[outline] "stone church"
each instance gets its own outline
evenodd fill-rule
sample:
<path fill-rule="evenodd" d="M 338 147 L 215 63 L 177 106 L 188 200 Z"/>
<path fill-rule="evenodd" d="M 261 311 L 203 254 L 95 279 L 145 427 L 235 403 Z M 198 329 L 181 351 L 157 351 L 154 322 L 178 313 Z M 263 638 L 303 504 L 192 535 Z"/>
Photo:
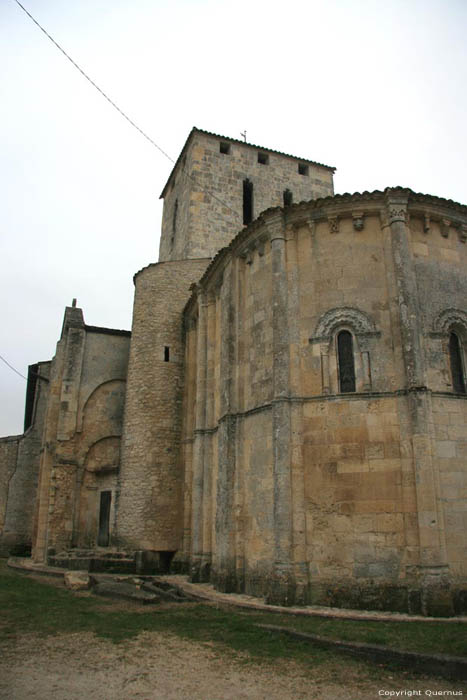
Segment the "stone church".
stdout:
<path fill-rule="evenodd" d="M 76 303 L 66 309 L 55 358 L 29 367 L 24 434 L 0 439 L 0 547 L 3 554 L 31 552 L 35 560 L 79 568 L 107 567 L 141 573 L 170 570 L 188 574 L 193 581 L 210 581 L 219 590 L 260 596 L 275 604 L 316 604 L 448 615 L 467 611 L 467 206 L 401 188 L 334 196 L 332 167 L 193 128 L 163 190 L 164 207 L 159 260 L 136 273 L 132 332 L 89 326 Z"/>

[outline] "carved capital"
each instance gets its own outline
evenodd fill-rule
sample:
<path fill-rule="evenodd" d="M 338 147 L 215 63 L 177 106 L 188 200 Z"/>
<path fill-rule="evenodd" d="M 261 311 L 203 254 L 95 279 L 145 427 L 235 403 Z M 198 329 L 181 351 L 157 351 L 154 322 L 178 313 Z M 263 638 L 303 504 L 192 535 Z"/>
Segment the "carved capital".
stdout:
<path fill-rule="evenodd" d="M 388 189 L 385 193 L 386 208 L 389 225 L 398 222 L 407 223 L 408 219 L 407 214 L 409 191 L 395 188 L 396 189 Z"/>
<path fill-rule="evenodd" d="M 279 210 L 267 214 L 264 219 L 265 228 L 267 236 L 271 239 L 284 236 L 284 214 L 283 210 Z"/>
<path fill-rule="evenodd" d="M 406 207 L 400 206 L 392 206 L 388 211 L 388 215 L 389 225 L 399 221 L 405 223 L 407 222 L 407 211 Z"/>
<path fill-rule="evenodd" d="M 211 305 L 215 303 L 216 299 L 216 296 L 218 296 L 218 290 L 215 286 L 215 288 L 211 288 L 207 291 L 206 300 L 207 301 L 207 305 Z M 220 286 L 219 284 L 219 288 L 220 290 Z"/>
<path fill-rule="evenodd" d="M 223 280 L 223 274 L 221 273 L 214 282 L 213 286 L 213 290 L 216 297 L 219 297 L 222 288 Z"/>

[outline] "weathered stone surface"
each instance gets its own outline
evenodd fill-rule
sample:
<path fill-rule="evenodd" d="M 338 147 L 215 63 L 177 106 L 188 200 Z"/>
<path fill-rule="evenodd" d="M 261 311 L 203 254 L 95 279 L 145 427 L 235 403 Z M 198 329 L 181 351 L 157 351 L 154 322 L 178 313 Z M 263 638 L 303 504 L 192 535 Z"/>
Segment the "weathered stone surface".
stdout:
<path fill-rule="evenodd" d="M 90 588 L 91 584 L 91 580 L 89 575 L 87 572 L 79 571 L 67 571 L 64 575 L 64 580 L 65 586 L 71 590 L 77 591 L 78 590 L 86 590 Z"/>
<path fill-rule="evenodd" d="M 186 309 L 186 327 L 193 329 L 189 347 L 207 347 L 217 360 L 207 380 L 194 367 L 188 381 L 196 402 L 185 401 L 184 442 L 194 440 L 193 471 L 187 467 L 185 489 L 191 494 L 197 532 L 214 528 L 212 581 L 222 591 L 233 591 L 241 579 L 244 590 L 285 605 L 299 601 L 416 611 L 435 615 L 453 615 L 453 600 L 462 600 L 452 585 L 466 585 L 464 507 L 466 476 L 460 465 L 466 441 L 467 397 L 449 394 L 450 361 L 445 340 L 450 327 L 467 339 L 461 310 L 467 302 L 467 280 L 461 261 L 467 262 L 467 248 L 452 240 L 460 259 L 448 269 L 419 258 L 412 245 L 422 234 L 434 260 L 446 243 L 437 230 L 429 240 L 420 232 L 424 205 L 435 211 L 436 202 L 397 188 L 386 192 L 300 205 L 281 214 L 272 210 L 235 238 L 203 276 Z M 202 483 L 210 479 L 213 506 L 209 509 L 199 497 L 195 471 L 198 441 L 216 435 L 217 450 Z M 341 392 L 336 338 L 342 327 L 352 333 L 355 391 Z M 217 328 L 202 322 L 204 298 L 216 297 Z M 356 239 L 351 212 L 357 201 L 365 210 L 364 235 Z M 201 405 L 213 405 L 209 420 L 200 425 L 195 416 Z M 338 238 L 329 235 L 329 212 L 338 213 Z M 438 338 L 430 335 L 432 327 L 445 334 L 444 350 L 434 352 Z M 436 289 L 435 299 L 420 298 L 419 290 Z M 230 420 L 238 427 L 226 440 L 225 433 Z M 458 312 L 441 313 L 454 300 Z M 467 217 L 466 208 L 459 208 L 459 218 Z M 242 279 L 241 292 L 231 280 Z M 201 580 L 195 565 L 192 580 Z M 185 558 L 191 556 L 189 539 Z"/>
<path fill-rule="evenodd" d="M 149 265 L 136 274 L 132 340 L 127 332 L 85 326 L 81 308 L 67 307 L 62 334 L 50 372 L 44 429 L 0 442 L 0 484 L 9 494 L 0 498 L 0 524 L 17 523 L 12 530 L 31 533 L 33 486 L 40 453 L 40 470 L 33 529 L 34 558 L 144 576 L 168 571 L 172 562 L 196 581 L 212 581 L 220 590 L 250 593 L 284 605 L 316 603 L 450 615 L 464 607 L 467 584 L 466 516 L 467 480 L 467 354 L 467 207 L 397 187 L 374 193 L 332 196 L 332 169 L 269 151 L 259 154 L 256 147 L 194 129 L 165 189 L 160 263 Z M 253 201 L 242 202 L 245 178 L 253 185 Z M 242 228 L 251 204 L 257 219 Z M 75 553 L 58 558 L 51 550 Z M 123 558 L 110 550 L 122 548 Z"/>
<path fill-rule="evenodd" d="M 131 601 L 143 604 L 155 604 L 160 602 L 160 598 L 155 593 L 151 593 L 140 589 L 135 586 L 128 583 L 107 581 L 97 583 L 92 589 L 95 594 L 103 596 Z"/>
<path fill-rule="evenodd" d="M 253 219 L 270 207 L 284 206 L 284 191 L 289 190 L 293 197 L 293 201 L 298 202 L 333 194 L 333 168 L 310 162 L 305 165 L 308 170 L 306 176 L 299 173 L 298 164 L 306 164 L 297 158 L 268 150 L 268 164 L 258 162 L 258 147 L 193 129 L 184 147 L 183 155 L 172 172 L 169 180 L 163 191 L 164 207 L 159 255 L 159 261 L 212 257 L 223 247 L 227 246 L 243 225 L 243 181 L 248 178 L 253 184 Z M 229 153 L 221 153 L 220 143 L 226 143 Z"/>
<path fill-rule="evenodd" d="M 31 422 L 23 436 L 14 436 L 0 439 L 0 555 L 30 556 L 33 536 L 34 516 L 34 504 L 36 497 L 39 471 L 40 455 L 49 388 L 47 381 L 50 369 L 50 362 L 40 362 L 30 367 L 28 385 L 28 414 Z"/>

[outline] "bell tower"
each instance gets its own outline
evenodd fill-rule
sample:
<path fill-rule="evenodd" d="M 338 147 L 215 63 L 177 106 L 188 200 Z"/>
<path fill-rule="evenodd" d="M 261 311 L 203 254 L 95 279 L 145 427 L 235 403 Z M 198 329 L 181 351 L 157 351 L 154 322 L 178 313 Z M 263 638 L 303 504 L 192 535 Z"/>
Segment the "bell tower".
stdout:
<path fill-rule="evenodd" d="M 164 204 L 159 256 L 160 262 L 211 257 L 228 244 L 241 229 L 270 207 L 286 206 L 292 203 L 333 195 L 333 178 L 334 168 L 250 144 L 243 141 L 228 138 L 193 128 L 161 194 Z"/>

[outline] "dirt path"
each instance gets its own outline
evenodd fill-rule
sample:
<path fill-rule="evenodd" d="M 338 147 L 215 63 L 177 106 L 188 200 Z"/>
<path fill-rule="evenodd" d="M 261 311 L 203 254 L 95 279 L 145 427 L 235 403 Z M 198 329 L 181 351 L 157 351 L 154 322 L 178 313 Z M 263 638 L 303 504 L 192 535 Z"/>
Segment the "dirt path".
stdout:
<path fill-rule="evenodd" d="M 379 681 L 363 679 L 353 671 L 346 672 L 344 657 L 338 681 L 333 679 L 328 668 L 320 666 L 314 672 L 289 662 L 261 666 L 243 661 L 211 645 L 195 643 L 164 633 L 144 633 L 132 640 L 118 645 L 95 637 L 89 633 L 78 633 L 45 638 L 22 636 L 0 648 L 0 698 L 7 700 L 156 700 L 230 700 L 248 699 L 257 700 L 377 700 L 382 697 L 392 697 L 378 693 L 393 690 L 420 690 L 420 697 L 427 697 L 425 691 L 463 691 L 463 697 L 467 697 L 467 684 L 454 684 L 448 681 L 408 678 L 378 671 Z"/>

